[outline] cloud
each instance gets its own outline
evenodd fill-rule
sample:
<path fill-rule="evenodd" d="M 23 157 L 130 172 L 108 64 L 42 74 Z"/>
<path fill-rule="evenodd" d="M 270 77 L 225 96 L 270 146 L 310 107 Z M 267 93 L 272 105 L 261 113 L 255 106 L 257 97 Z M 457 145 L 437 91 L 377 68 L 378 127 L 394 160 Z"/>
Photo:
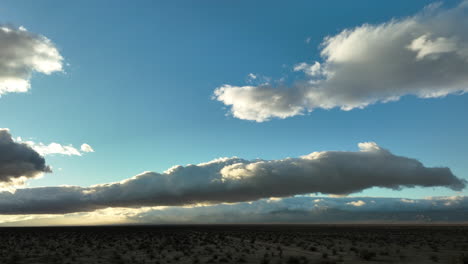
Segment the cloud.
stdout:
<path fill-rule="evenodd" d="M 33 72 L 48 74 L 62 70 L 62 64 L 63 58 L 53 43 L 46 37 L 29 32 L 23 27 L 16 28 L 5 25 L 0 25 L 0 96 L 7 93 L 22 92 L 27 92 L 30 88 L 30 79 Z"/>
<path fill-rule="evenodd" d="M 58 144 L 60 143 L 51 143 L 47 145 L 42 143 L 35 143 L 31 141 L 28 141 L 24 143 L 27 144 L 43 156 L 54 154 L 59 154 L 71 156 L 72 155 L 81 156 L 81 153 L 77 149 L 70 145 L 69 146 Z"/>
<path fill-rule="evenodd" d="M 82 152 L 94 152 L 94 150 L 89 144 L 83 143 L 85 144 L 82 144 L 80 148 Z"/>
<path fill-rule="evenodd" d="M 120 182 L 97 185 L 85 188 L 72 186 L 19 189 L 12 193 L 0 193 L 0 214 L 22 214 L 67 213 L 100 209 L 110 207 L 172 206 L 242 202 L 274 197 L 283 197 L 311 193 L 337 194 L 341 195 L 355 193 L 371 187 L 380 187 L 394 189 L 419 186 L 427 187 L 442 186 L 457 190 L 464 189 L 466 181 L 456 177 L 449 169 L 440 167 L 428 168 L 415 159 L 395 155 L 371 142 L 359 144 L 360 150 L 356 152 L 334 151 L 315 152 L 298 158 L 289 158 L 278 160 L 246 160 L 238 158 L 222 158 L 196 165 L 175 166 L 162 173 L 146 172 Z"/>
<path fill-rule="evenodd" d="M 38 143 L 31 141 L 23 141 L 21 137 L 13 138 L 8 128 L 0 128 L 0 190 L 13 190 L 18 187 L 23 186 L 28 179 L 40 177 L 44 173 L 51 172 L 51 168 L 45 162 L 44 156 L 49 155 L 58 154 L 71 156 L 72 155 L 80 156 L 86 152 L 95 152 L 90 145 L 84 143 L 81 147 L 81 151 L 70 145 L 62 145 L 58 143 L 52 143 L 48 144 Z"/>
<path fill-rule="evenodd" d="M 261 122 L 276 118 L 285 118 L 303 114 L 318 108 L 327 109 L 338 108 L 345 110 L 364 108 L 372 104 L 399 100 L 402 96 L 411 95 L 421 98 L 432 98 L 441 97 L 451 94 L 461 94 L 468 91 L 468 21 L 468 1 L 464 1 L 453 9 L 444 9 L 437 5 L 432 5 L 415 15 L 404 19 L 395 19 L 386 23 L 375 25 L 365 24 L 355 28 L 342 30 L 339 34 L 325 38 L 321 46 L 322 62 L 300 63 L 294 67 L 294 71 L 303 71 L 306 78 L 289 86 L 282 84 L 275 86 L 268 84 L 238 86 L 225 84 L 214 91 L 214 98 L 230 107 L 231 114 L 236 118 Z"/>
<path fill-rule="evenodd" d="M 426 223 L 435 222 L 468 222 L 468 196 L 436 197 L 421 199 L 413 199 L 411 204 L 403 202 L 401 198 L 371 197 L 364 197 L 342 198 L 296 196 L 282 199 L 278 199 L 273 202 L 268 199 L 263 199 L 253 202 L 246 202 L 231 204 L 223 204 L 207 206 L 181 207 L 151 208 L 129 215 L 127 221 L 135 223 L 268 223 L 320 223 L 389 222 L 393 223 L 404 222 Z M 356 199 L 361 202 L 362 206 L 349 206 L 350 203 L 355 203 Z M 458 202 L 447 205 L 447 201 L 456 201 Z"/>
<path fill-rule="evenodd" d="M 71 145 L 64 145 L 57 143 L 53 142 L 48 144 L 41 143 L 41 142 L 37 143 L 33 141 L 23 141 L 19 136 L 16 141 L 27 145 L 43 156 L 51 155 L 56 154 L 71 156 L 80 156 L 86 152 L 94 152 L 93 148 L 87 144 L 82 144 L 79 150 Z"/>
<path fill-rule="evenodd" d="M 313 76 L 319 75 L 321 72 L 321 64 L 318 62 L 316 62 L 312 65 L 306 64 L 308 63 L 303 62 L 294 66 L 294 71 L 302 71 L 308 75 Z"/>
<path fill-rule="evenodd" d="M 437 223 L 464 222 L 468 221 L 468 196 L 431 197 L 422 199 L 409 199 L 378 197 L 344 197 L 338 198 L 324 197 L 297 196 L 285 198 L 263 199 L 257 201 L 226 204 L 185 206 L 181 207 L 171 207 L 113 208 L 99 209 L 92 212 L 83 212 L 58 215 L 49 214 L 31 215 L 0 215 L 0 226 L 50 225 L 143 224 L 189 224 L 200 223 L 204 224 L 215 223 L 366 223 Z M 366 203 L 361 208 L 347 205 L 356 200 Z M 403 201 L 412 201 L 409 205 Z M 447 201 L 452 201 L 448 205 Z"/>
<path fill-rule="evenodd" d="M 357 207 L 364 206 L 366 203 L 363 201 L 361 200 L 357 200 L 359 201 L 354 201 L 346 203 L 346 204 Z"/>
<path fill-rule="evenodd" d="M 15 142 L 12 137 L 8 129 L 0 129 L 0 186 L 15 185 L 20 183 L 27 179 L 36 177 L 46 172 L 51 172 L 50 168 L 46 164 L 44 158 L 36 151 L 26 144 Z"/>

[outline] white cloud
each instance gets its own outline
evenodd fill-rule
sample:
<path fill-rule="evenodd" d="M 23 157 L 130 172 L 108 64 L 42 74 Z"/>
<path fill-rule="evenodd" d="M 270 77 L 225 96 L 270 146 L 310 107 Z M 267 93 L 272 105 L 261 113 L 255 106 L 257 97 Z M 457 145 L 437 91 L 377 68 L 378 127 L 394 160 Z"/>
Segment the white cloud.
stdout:
<path fill-rule="evenodd" d="M 251 73 L 248 74 L 248 78 L 249 78 L 253 80 L 257 79 L 257 76 L 255 74 Z"/>
<path fill-rule="evenodd" d="M 346 203 L 348 205 L 354 206 L 356 207 L 360 207 L 366 205 L 366 202 L 365 202 L 361 200 L 357 200 L 359 201 L 354 201 Z"/>
<path fill-rule="evenodd" d="M 425 187 L 442 186 L 457 190 L 464 189 L 466 181 L 457 177 L 447 168 L 428 168 L 415 159 L 395 155 L 373 143 L 362 143 L 358 152 L 335 151 L 316 152 L 297 158 L 289 158 L 277 160 L 246 160 L 238 158 L 223 158 L 197 165 L 175 166 L 162 173 L 146 172 L 119 182 L 92 186 L 87 188 L 72 186 L 19 189 L 12 193 L 0 193 L 0 214 L 61 213 L 88 211 L 110 207 L 180 206 L 207 204 L 244 202 L 274 197 L 267 202 L 277 204 L 278 198 L 310 193 L 343 194 L 356 193 L 368 188 L 377 187 L 396 189 L 419 186 Z M 317 204 L 328 207 L 325 200 Z M 313 208 L 313 202 L 307 205 Z"/>
<path fill-rule="evenodd" d="M 82 144 L 80 148 L 82 152 L 94 152 L 94 150 L 89 144 L 83 143 L 85 144 Z"/>
<path fill-rule="evenodd" d="M 262 85 L 267 84 L 271 82 L 271 77 L 261 75 L 252 73 L 249 73 L 247 76 L 246 81 L 248 84 L 255 85 Z"/>
<path fill-rule="evenodd" d="M 27 92 L 30 88 L 30 79 L 33 72 L 48 74 L 62 70 L 62 64 L 63 58 L 53 43 L 46 37 L 28 32 L 24 27 L 16 28 L 4 25 L 0 27 L 0 95 L 8 93 L 21 92 Z"/>
<path fill-rule="evenodd" d="M 414 203 L 417 201 L 410 199 L 401 199 L 401 202 L 406 203 Z"/>
<path fill-rule="evenodd" d="M 213 96 L 218 100 L 231 107 L 231 112 L 233 116 L 241 119 L 254 120 L 258 122 L 262 122 L 268 120 L 272 117 L 286 118 L 292 116 L 301 114 L 304 110 L 302 105 L 295 104 L 294 101 L 299 100 L 299 98 L 290 98 L 295 95 L 289 93 L 287 89 L 271 89 L 271 85 L 266 85 L 237 87 L 229 85 L 225 85 L 216 89 Z"/>
<path fill-rule="evenodd" d="M 457 45 L 457 41 L 454 37 L 449 39 L 442 37 L 432 40 L 430 40 L 428 35 L 422 35 L 420 38 L 414 39 L 408 47 L 411 50 L 417 52 L 416 59 L 421 60 L 428 56 L 433 55 L 437 55 L 443 53 L 456 52 L 458 49 Z M 435 59 L 437 57 L 432 57 Z"/>
<path fill-rule="evenodd" d="M 302 71 L 306 74 L 310 76 L 316 76 L 320 74 L 321 74 L 321 64 L 318 62 L 313 63 L 315 64 L 310 65 L 304 62 L 296 65 L 295 64 L 294 71 Z"/>
<path fill-rule="evenodd" d="M 460 94 L 468 91 L 468 21 L 468 1 L 464 1 L 453 9 L 443 9 L 437 5 L 433 5 L 414 16 L 376 25 L 365 24 L 355 28 L 343 30 L 339 34 L 326 37 L 321 46 L 322 61 L 311 64 L 302 63 L 295 66 L 294 71 L 304 71 L 306 78 L 288 87 L 282 85 L 274 86 L 269 83 L 252 86 L 223 85 L 214 91 L 214 98 L 230 107 L 231 114 L 237 118 L 261 122 L 276 118 L 285 118 L 303 114 L 318 108 L 326 109 L 337 108 L 344 110 L 363 108 L 375 103 L 395 101 L 406 95 L 411 95 L 423 98 L 442 97 L 451 94 Z"/>
<path fill-rule="evenodd" d="M 17 137 L 16 141 L 27 145 L 43 156 L 51 155 L 56 154 L 71 156 L 82 156 L 83 153 L 88 152 L 94 152 L 93 148 L 87 144 L 82 144 L 80 149 L 75 148 L 73 145 L 64 145 L 57 143 L 53 142 L 48 144 L 45 144 L 41 142 L 38 143 L 33 141 L 27 140 L 29 141 L 23 141 L 21 137 Z"/>
<path fill-rule="evenodd" d="M 31 141 L 25 141 L 25 143 L 32 147 L 35 150 L 43 156 L 54 154 L 58 154 L 72 156 L 72 155 L 81 156 L 81 153 L 76 148 L 71 145 L 62 145 L 58 143 L 42 144 L 44 143 L 35 143 Z"/>

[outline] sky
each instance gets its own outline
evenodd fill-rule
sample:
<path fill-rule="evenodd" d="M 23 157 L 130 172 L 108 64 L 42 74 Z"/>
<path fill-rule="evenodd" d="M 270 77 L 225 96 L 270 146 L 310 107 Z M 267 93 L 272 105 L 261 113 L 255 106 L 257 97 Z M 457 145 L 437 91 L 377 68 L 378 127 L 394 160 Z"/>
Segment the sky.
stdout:
<path fill-rule="evenodd" d="M 0 164 L 0 223 L 6 225 L 132 223 L 162 223 L 183 219 L 187 222 L 226 222 L 225 214 L 239 222 L 328 221 L 333 214 L 320 209 L 344 211 L 350 221 L 362 221 L 374 211 L 374 221 L 390 221 L 384 213 L 393 210 L 402 214 L 400 221 L 420 221 L 408 212 L 425 209 L 428 213 L 424 219 L 468 221 L 457 216 L 468 209 L 466 182 L 468 178 L 468 125 L 465 116 L 468 111 L 468 2 L 464 1 L 296 1 L 291 2 L 275 1 L 83 1 L 75 2 L 4 0 L 0 4 L 0 119 Z M 294 220 L 287 212 L 293 210 L 306 212 L 303 218 Z M 443 219 L 436 212 L 450 209 L 452 219 Z"/>

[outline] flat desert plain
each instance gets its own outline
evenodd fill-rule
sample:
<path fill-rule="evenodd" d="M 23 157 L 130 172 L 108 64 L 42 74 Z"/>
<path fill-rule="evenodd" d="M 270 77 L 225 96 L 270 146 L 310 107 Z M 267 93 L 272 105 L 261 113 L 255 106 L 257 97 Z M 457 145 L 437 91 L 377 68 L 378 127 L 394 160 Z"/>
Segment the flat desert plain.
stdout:
<path fill-rule="evenodd" d="M 0 228 L 0 263 L 58 263 L 62 264 L 75 263 L 129 263 L 134 264 L 155 263 L 262 263 L 266 264 L 334 263 L 468 263 L 468 226 L 464 225 L 196 225 L 178 226 L 160 225 L 153 226 L 57 227 L 9 228 Z"/>

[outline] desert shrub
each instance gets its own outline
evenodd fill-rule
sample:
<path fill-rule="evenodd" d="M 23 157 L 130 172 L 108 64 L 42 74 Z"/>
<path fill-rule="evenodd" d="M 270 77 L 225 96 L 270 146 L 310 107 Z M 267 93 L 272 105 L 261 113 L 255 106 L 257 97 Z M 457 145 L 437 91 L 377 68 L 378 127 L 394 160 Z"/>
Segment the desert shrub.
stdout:
<path fill-rule="evenodd" d="M 321 261 L 317 263 L 322 264 L 335 264 L 338 262 L 334 260 L 321 260 Z"/>
<path fill-rule="evenodd" d="M 468 255 L 462 255 L 461 258 L 461 262 L 464 264 L 468 264 Z"/>
<path fill-rule="evenodd" d="M 21 258 L 19 254 L 15 253 L 13 253 L 8 261 L 9 264 L 14 264 L 19 263 Z"/>
<path fill-rule="evenodd" d="M 308 263 L 307 257 L 306 259 L 304 256 L 298 257 L 294 256 L 290 256 L 287 260 L 286 263 L 289 264 L 304 264 Z"/>
<path fill-rule="evenodd" d="M 246 263 L 247 262 L 244 256 L 240 256 L 237 260 L 238 263 Z"/>
<path fill-rule="evenodd" d="M 389 256 L 389 252 L 385 250 L 381 250 L 380 253 L 380 255 L 385 256 Z"/>
<path fill-rule="evenodd" d="M 223 263 L 227 263 L 230 261 L 225 257 L 221 257 L 219 260 L 219 262 Z"/>
<path fill-rule="evenodd" d="M 112 257 L 112 263 L 120 264 L 124 264 L 125 262 L 121 256 L 116 252 L 115 251 Z M 74 257 L 72 259 L 74 262 L 76 258 Z"/>
<path fill-rule="evenodd" d="M 340 262 L 344 262 L 344 258 L 343 255 L 340 254 L 340 256 L 339 254 L 337 260 Z"/>
<path fill-rule="evenodd" d="M 375 258 L 376 257 L 376 253 L 372 251 L 366 249 L 362 249 L 364 250 L 361 250 L 359 254 L 360 258 L 364 260 L 369 261 Z"/>
<path fill-rule="evenodd" d="M 290 264 L 299 264 L 301 263 L 299 258 L 294 256 L 290 256 L 287 260 L 287 262 L 285 263 Z"/>

